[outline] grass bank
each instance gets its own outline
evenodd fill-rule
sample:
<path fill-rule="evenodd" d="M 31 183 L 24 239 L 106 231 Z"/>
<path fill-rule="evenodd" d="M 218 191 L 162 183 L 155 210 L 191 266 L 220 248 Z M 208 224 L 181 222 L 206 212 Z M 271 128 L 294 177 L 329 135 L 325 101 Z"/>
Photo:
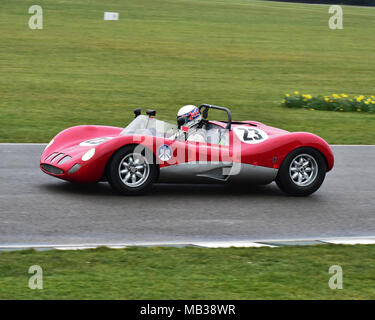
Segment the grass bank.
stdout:
<path fill-rule="evenodd" d="M 338 245 L 321 245 L 310 247 L 250 248 L 208 249 L 198 248 L 141 248 L 113 249 L 101 248 L 93 250 L 75 251 L 33 251 L 7 252 L 0 253 L 0 299 L 375 299 L 375 279 L 373 267 L 375 263 L 375 246 L 367 245 L 346 246 Z M 29 277 L 28 270 L 31 265 L 40 265 L 43 270 L 43 290 L 29 290 L 28 285 Z M 331 290 L 328 285 L 329 278 L 333 275 L 327 272 L 332 265 L 341 265 L 343 272 L 343 290 Z"/>
<path fill-rule="evenodd" d="M 317 6 L 249 0 L 133 0 L 129 1 L 111 0 L 42 0 L 37 3 L 43 7 L 44 30 L 30 30 L 28 26 L 30 0 L 2 0 L 0 15 L 1 40 L 0 55 L 0 142 L 48 142 L 60 129 L 79 124 L 96 124 L 124 126 L 134 117 L 131 112 L 135 107 L 156 108 L 161 119 L 174 121 L 178 107 L 190 103 L 209 103 L 231 107 L 235 119 L 252 119 L 293 131 L 312 131 L 332 143 L 374 144 L 375 138 L 375 115 L 363 114 L 343 114 L 305 110 L 285 110 L 281 105 L 284 94 L 295 90 L 313 95 L 324 95 L 344 92 L 351 95 L 375 95 L 375 43 L 372 36 L 375 29 L 374 9 L 368 8 L 344 7 L 344 30 L 330 30 L 328 26 L 329 13 L 326 6 Z M 120 21 L 103 21 L 104 11 L 120 12 Z"/>

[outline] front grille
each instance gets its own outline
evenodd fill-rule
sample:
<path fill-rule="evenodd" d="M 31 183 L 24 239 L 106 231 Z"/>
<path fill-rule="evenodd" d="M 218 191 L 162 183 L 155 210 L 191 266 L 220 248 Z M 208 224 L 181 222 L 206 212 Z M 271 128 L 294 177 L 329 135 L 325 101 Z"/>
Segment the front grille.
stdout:
<path fill-rule="evenodd" d="M 61 169 L 51 165 L 47 164 L 42 164 L 41 167 L 47 172 L 54 174 L 61 174 L 65 173 Z"/>

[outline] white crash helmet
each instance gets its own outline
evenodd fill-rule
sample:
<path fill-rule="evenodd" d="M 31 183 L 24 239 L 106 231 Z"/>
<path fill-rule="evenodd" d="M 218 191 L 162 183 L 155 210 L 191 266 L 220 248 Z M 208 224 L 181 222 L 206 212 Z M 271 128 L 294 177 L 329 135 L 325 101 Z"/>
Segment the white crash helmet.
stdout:
<path fill-rule="evenodd" d="M 179 110 L 177 114 L 177 122 L 180 123 L 179 119 L 184 119 L 184 123 L 183 125 L 188 127 L 190 128 L 202 121 L 202 116 L 199 110 L 199 108 L 193 105 L 186 105 L 179 109 Z"/>

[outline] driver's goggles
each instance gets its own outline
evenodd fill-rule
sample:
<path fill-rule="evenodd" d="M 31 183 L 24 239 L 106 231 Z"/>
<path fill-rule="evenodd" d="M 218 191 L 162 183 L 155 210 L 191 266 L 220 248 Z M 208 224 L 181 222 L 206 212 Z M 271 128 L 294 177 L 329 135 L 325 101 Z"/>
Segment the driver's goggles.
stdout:
<path fill-rule="evenodd" d="M 185 124 L 190 121 L 190 117 L 185 115 L 178 117 L 177 118 L 178 122 L 180 120 L 178 119 L 183 119 L 184 120 L 184 124 Z"/>

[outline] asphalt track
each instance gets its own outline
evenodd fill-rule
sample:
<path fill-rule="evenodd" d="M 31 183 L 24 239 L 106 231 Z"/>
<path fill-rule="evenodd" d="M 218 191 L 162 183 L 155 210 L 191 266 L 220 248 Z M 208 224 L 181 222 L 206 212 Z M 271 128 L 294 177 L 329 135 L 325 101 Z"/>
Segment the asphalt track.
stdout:
<path fill-rule="evenodd" d="M 108 184 L 102 183 L 88 186 L 76 185 L 53 178 L 41 172 L 39 168 L 39 158 L 44 146 L 36 145 L 0 144 L 0 245 L 28 244 L 131 243 L 248 240 L 286 239 L 309 239 L 327 237 L 375 236 L 375 146 L 333 146 L 336 163 L 333 171 L 328 174 L 324 183 L 320 190 L 310 197 L 300 198 L 287 196 L 280 192 L 274 183 L 267 186 L 242 188 L 218 185 L 155 185 L 153 192 L 147 196 L 125 197 L 114 194 Z"/>

